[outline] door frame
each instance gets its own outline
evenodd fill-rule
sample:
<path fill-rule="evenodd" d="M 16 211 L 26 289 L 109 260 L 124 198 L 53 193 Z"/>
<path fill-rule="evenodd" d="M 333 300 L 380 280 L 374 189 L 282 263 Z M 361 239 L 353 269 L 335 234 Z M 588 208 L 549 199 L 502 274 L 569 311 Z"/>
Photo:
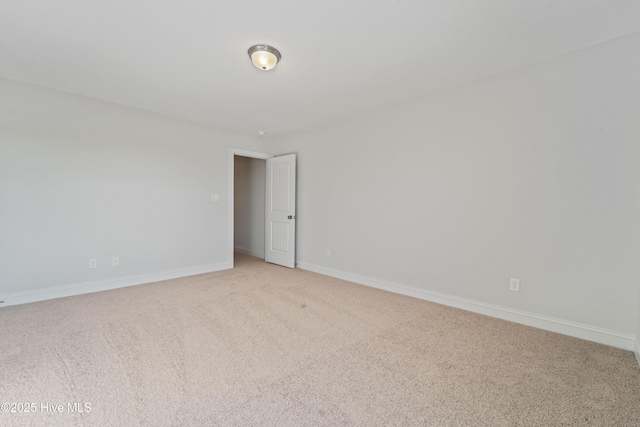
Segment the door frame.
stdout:
<path fill-rule="evenodd" d="M 228 181 L 229 185 L 228 192 L 228 228 L 227 232 L 228 240 L 228 253 L 229 265 L 234 269 L 234 245 L 235 241 L 234 230 L 234 201 L 235 195 L 234 168 L 234 160 L 236 155 L 239 156 L 266 160 L 275 156 L 267 153 L 235 148 L 229 148 Z"/>

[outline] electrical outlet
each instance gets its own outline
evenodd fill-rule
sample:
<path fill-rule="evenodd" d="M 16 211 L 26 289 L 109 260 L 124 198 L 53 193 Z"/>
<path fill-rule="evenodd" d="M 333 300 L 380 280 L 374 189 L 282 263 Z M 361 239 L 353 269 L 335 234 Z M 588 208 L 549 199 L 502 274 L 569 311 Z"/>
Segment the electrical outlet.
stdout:
<path fill-rule="evenodd" d="M 325 252 L 327 257 L 331 257 L 331 251 L 330 249 L 326 249 Z"/>
<path fill-rule="evenodd" d="M 112 256 L 111 261 L 111 263 L 112 267 L 116 267 L 119 266 L 119 257 L 117 256 Z"/>
<path fill-rule="evenodd" d="M 90 270 L 92 268 L 97 268 L 97 259 L 90 259 L 89 262 L 89 266 Z"/>
<path fill-rule="evenodd" d="M 518 292 L 520 291 L 520 281 L 519 279 L 511 278 L 509 288 L 511 291 Z"/>

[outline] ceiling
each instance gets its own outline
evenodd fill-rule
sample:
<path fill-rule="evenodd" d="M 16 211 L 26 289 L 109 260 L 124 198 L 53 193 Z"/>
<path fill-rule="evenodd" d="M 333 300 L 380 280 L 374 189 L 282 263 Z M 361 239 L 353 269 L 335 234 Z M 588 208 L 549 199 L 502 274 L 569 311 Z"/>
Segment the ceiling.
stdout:
<path fill-rule="evenodd" d="M 0 76 L 254 135 L 260 130 L 275 135 L 307 130 L 428 95 L 435 92 L 540 61 L 621 36 L 640 31 L 640 0 L 338 0 L 311 1 L 289 0 L 89 0 L 0 0 Z M 282 62 L 273 70 L 267 73 L 254 68 L 246 52 L 253 44 L 270 44 L 282 52 Z"/>

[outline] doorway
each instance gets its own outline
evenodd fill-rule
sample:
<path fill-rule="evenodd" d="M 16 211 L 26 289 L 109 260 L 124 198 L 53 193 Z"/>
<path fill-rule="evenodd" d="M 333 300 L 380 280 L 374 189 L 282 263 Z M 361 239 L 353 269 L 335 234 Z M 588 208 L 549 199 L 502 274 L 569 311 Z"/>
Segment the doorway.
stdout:
<path fill-rule="evenodd" d="M 234 253 L 238 252 L 259 258 L 265 259 L 265 213 L 266 173 L 266 160 L 236 155 L 234 159 Z"/>
<path fill-rule="evenodd" d="M 251 255 L 258 256 L 268 262 L 295 269 L 296 213 L 296 153 L 274 157 L 270 154 L 229 148 L 229 195 L 228 252 L 230 264 L 234 266 L 234 249 Z M 236 177 L 236 168 L 240 169 Z M 236 190 L 236 178 L 239 182 Z"/>
<path fill-rule="evenodd" d="M 260 258 L 265 259 L 264 247 L 265 205 L 264 199 L 266 192 L 266 159 L 274 157 L 270 154 L 239 149 L 230 148 L 229 155 L 229 217 L 228 230 L 230 234 L 229 238 L 228 255 L 232 266 L 234 262 L 234 252 L 236 251 Z"/>

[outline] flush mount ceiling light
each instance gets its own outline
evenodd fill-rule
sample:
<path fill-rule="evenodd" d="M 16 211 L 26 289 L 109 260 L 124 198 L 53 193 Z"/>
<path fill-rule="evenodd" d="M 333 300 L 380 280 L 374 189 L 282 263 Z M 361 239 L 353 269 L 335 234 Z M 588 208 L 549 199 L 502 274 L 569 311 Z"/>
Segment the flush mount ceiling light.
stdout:
<path fill-rule="evenodd" d="M 253 63 L 258 69 L 266 71 L 270 70 L 275 67 L 281 58 L 280 52 L 276 49 L 270 46 L 266 45 L 256 45 L 251 47 L 248 51 L 248 55 L 249 55 Z"/>

